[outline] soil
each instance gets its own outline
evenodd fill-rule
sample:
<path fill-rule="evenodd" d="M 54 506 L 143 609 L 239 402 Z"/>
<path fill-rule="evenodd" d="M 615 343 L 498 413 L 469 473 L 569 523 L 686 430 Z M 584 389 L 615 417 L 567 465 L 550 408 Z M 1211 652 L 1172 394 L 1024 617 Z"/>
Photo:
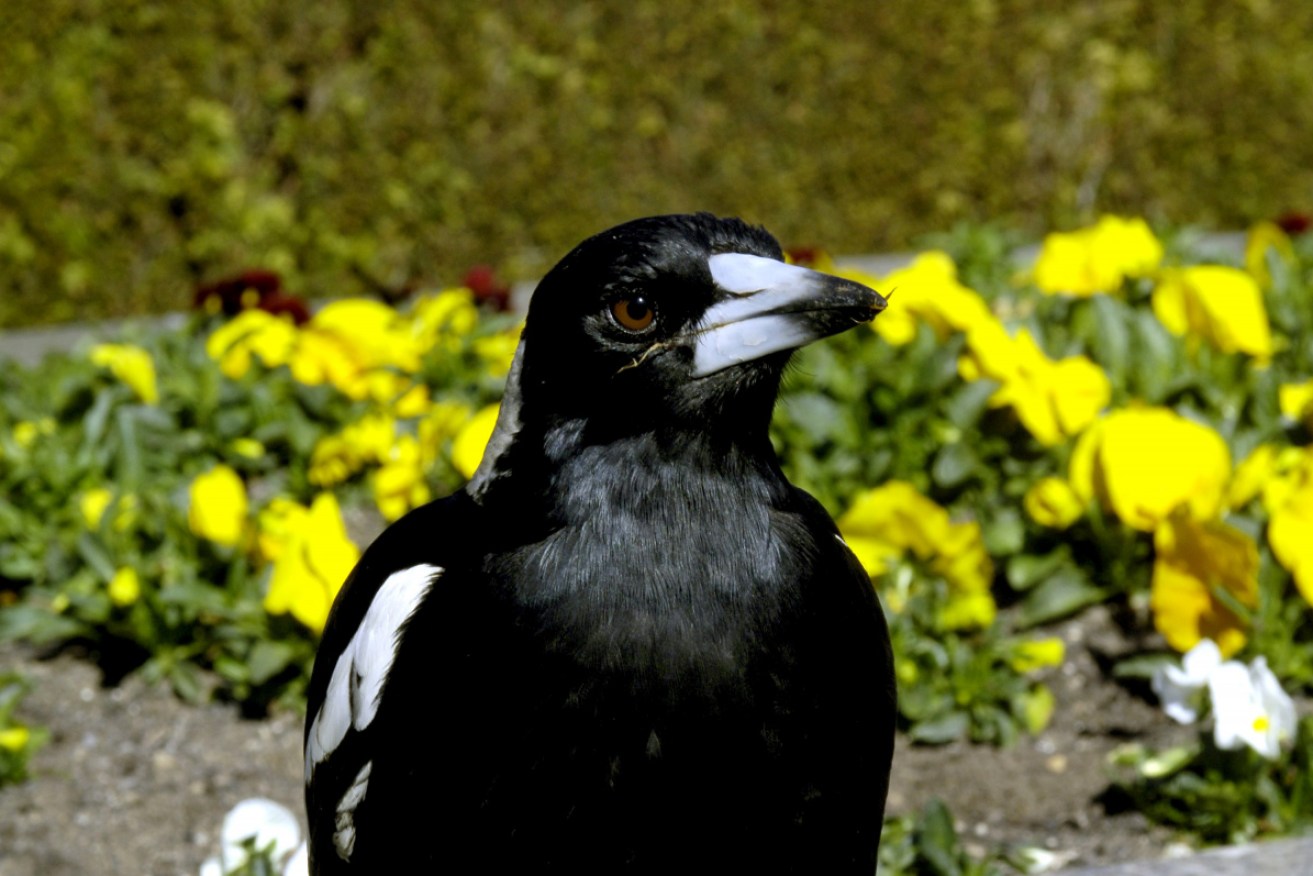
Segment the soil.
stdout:
<path fill-rule="evenodd" d="M 30 678 L 35 688 L 19 708 L 22 721 L 48 728 L 51 739 L 33 760 L 30 780 L 0 789 L 0 876 L 80 876 L 84 874 L 149 874 L 153 876 L 195 876 L 203 859 L 215 853 L 223 814 L 244 797 L 265 796 L 300 811 L 301 775 L 301 715 L 282 713 L 257 721 L 243 719 L 233 705 L 185 705 L 164 686 L 151 687 L 131 675 L 117 686 L 106 686 L 97 666 L 73 654 L 41 655 L 23 646 L 0 646 L 0 669 L 14 669 Z M 1101 801 L 1108 786 L 1107 754 L 1131 738 L 1160 746 L 1187 738 L 1193 731 L 1173 725 L 1144 695 L 1108 680 L 1106 665 L 1134 647 L 1106 609 L 1098 608 L 1052 630 L 1068 643 L 1067 662 L 1048 679 L 1058 700 L 1053 722 L 1046 731 L 1004 750 L 962 743 L 930 748 L 900 743 L 895 760 L 889 804 L 890 815 L 917 810 L 934 796 L 946 801 L 969 848 L 976 851 L 1007 844 L 1036 845 L 1056 853 L 1056 866 L 1098 864 L 1160 857 L 1172 842 L 1171 835 L 1133 812 L 1118 812 Z"/>

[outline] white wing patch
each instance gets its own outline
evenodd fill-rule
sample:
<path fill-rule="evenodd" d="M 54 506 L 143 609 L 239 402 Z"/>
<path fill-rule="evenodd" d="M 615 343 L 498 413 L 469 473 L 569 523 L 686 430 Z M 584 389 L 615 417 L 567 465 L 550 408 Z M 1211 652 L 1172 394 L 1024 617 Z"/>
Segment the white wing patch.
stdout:
<path fill-rule="evenodd" d="M 421 564 L 392 574 L 379 589 L 354 635 L 335 663 L 322 705 L 316 714 L 307 737 L 305 757 L 305 779 L 308 785 L 315 766 L 326 759 L 344 739 L 349 729 L 364 730 L 377 714 L 382 688 L 394 661 L 400 642 L 400 630 L 413 614 L 443 569 L 436 566 Z"/>
<path fill-rule="evenodd" d="M 362 768 L 342 798 L 335 810 L 335 828 L 333 836 L 334 847 L 340 858 L 348 861 L 353 851 L 356 835 L 354 820 L 355 810 L 365 797 L 372 768 L 372 761 L 368 761 Z"/>

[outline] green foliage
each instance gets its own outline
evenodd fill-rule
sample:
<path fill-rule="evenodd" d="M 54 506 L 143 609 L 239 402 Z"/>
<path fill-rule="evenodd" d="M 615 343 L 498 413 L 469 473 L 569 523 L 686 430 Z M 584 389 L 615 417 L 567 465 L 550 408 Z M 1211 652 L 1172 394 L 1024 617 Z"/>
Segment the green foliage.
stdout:
<path fill-rule="evenodd" d="M 1048 725 L 1054 705 L 1052 692 L 1043 683 L 1032 680 L 1014 666 L 1014 644 L 993 631 L 969 637 L 952 634 L 932 635 L 916 622 L 916 610 L 893 617 L 891 627 L 899 688 L 899 710 L 904 728 L 913 742 L 941 744 L 963 738 L 982 743 L 1009 745 L 1022 733 L 1039 733 Z"/>
<path fill-rule="evenodd" d="M 876 876 L 1001 876 L 1006 873 L 1025 872 L 1024 868 L 1004 865 L 1009 862 L 1005 856 L 996 852 L 979 857 L 973 856 L 961 844 L 950 812 L 942 802 L 936 799 L 929 802 L 921 813 L 886 820 L 882 835 Z"/>
<path fill-rule="evenodd" d="M 274 860 L 276 845 L 272 841 L 266 848 L 257 848 L 255 836 L 240 842 L 243 860 L 242 864 L 234 869 L 228 871 L 222 876 L 277 876 L 281 872 Z"/>
<path fill-rule="evenodd" d="M 614 5 L 330 0 L 312 5 L 250 0 L 195 4 L 55 0 L 6 4 L 0 79 L 0 326 L 181 308 L 194 281 L 257 265 L 282 271 L 292 291 L 345 294 L 455 276 L 476 261 L 491 260 L 524 278 L 541 271 L 582 234 L 633 216 L 699 208 L 747 216 L 795 244 L 825 242 L 839 252 L 885 251 L 962 220 L 999 221 L 1034 232 L 1110 210 L 1231 228 L 1297 205 L 1313 187 L 1313 146 L 1306 107 L 1313 105 L 1313 10 L 1306 4 L 1126 1 L 1079 5 L 1043 0 L 932 5 L 906 0 L 798 5 L 656 3 Z"/>
<path fill-rule="evenodd" d="M 1207 738 L 1196 748 L 1154 753 L 1134 745 L 1123 750 L 1118 760 L 1124 774 L 1116 785 L 1134 807 L 1154 821 L 1192 834 L 1209 843 L 1238 843 L 1266 835 L 1290 834 L 1313 827 L 1313 717 L 1305 717 L 1300 723 L 1292 753 L 1272 762 L 1248 749 L 1221 751 Z"/>
<path fill-rule="evenodd" d="M 30 690 L 30 684 L 25 678 L 13 673 L 0 673 L 0 787 L 10 783 L 23 781 L 27 776 L 27 765 L 33 754 L 47 741 L 48 733 L 44 728 L 31 728 L 17 720 L 15 713 L 22 700 Z"/>
<path fill-rule="evenodd" d="M 315 633 L 285 614 L 271 615 L 262 604 L 272 574 L 248 531 L 243 544 L 229 547 L 198 538 L 189 522 L 189 482 L 218 463 L 232 468 L 251 484 L 252 502 L 264 505 L 275 495 L 306 503 L 319 491 L 309 480 L 310 457 L 318 440 L 360 417 L 367 407 L 325 386 L 302 385 L 285 367 L 234 381 L 224 376 L 199 339 L 215 324 L 196 320 L 184 329 L 139 338 L 159 373 L 160 403 L 144 404 L 130 388 L 80 355 L 55 355 L 33 370 L 0 361 L 0 597 L 0 637 L 46 644 L 77 639 L 91 646 L 109 670 L 117 674 L 140 668 L 146 678 L 167 680 L 181 697 L 197 701 L 215 693 L 241 701 L 256 713 L 275 700 L 294 705 L 301 701 L 316 643 Z M 428 369 L 459 397 L 473 392 L 481 378 L 472 374 L 475 358 L 466 348 Z M 115 601 L 111 582 L 122 569 L 131 569 L 141 581 L 139 598 Z M 429 473 L 440 490 L 449 491 L 461 482 L 448 462 Z M 83 502 L 95 491 L 106 491 L 109 504 L 93 526 Z M 345 500 L 359 509 L 367 503 L 364 483 L 359 479 L 340 488 Z M 38 436 L 29 443 L 17 439 L 25 426 Z M 254 457 L 242 451 L 243 440 L 260 448 Z"/>

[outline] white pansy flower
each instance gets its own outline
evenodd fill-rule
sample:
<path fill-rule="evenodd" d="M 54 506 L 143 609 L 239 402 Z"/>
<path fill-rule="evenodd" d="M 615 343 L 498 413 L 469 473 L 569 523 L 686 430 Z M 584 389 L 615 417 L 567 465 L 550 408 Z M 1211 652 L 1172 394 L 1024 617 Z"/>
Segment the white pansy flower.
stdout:
<path fill-rule="evenodd" d="M 1296 711 L 1292 699 L 1284 692 L 1263 658 L 1259 657 L 1247 668 L 1237 662 L 1229 661 L 1218 667 L 1209 678 L 1209 691 L 1215 719 L 1214 737 L 1218 747 L 1230 751 L 1246 744 L 1267 759 L 1279 758 L 1281 741 L 1294 737 L 1296 721 Z"/>
<path fill-rule="evenodd" d="M 1203 690 L 1209 683 L 1210 677 L 1222 662 L 1220 650 L 1214 641 L 1205 638 L 1183 656 L 1181 667 L 1165 665 L 1156 670 L 1151 680 L 1151 687 L 1160 700 L 1167 715 L 1179 723 L 1190 724 L 1198 720 Z"/>
<path fill-rule="evenodd" d="M 295 852 L 287 862 L 282 872 L 281 876 L 308 876 L 309 872 L 308 853 L 307 843 L 303 841 L 297 848 Z"/>
<path fill-rule="evenodd" d="M 288 858 L 284 871 L 287 876 L 303 876 L 309 870 L 299 824 L 293 812 L 280 804 L 264 798 L 250 798 L 239 803 L 225 816 L 222 827 L 220 857 L 207 859 L 202 865 L 199 876 L 224 876 L 245 865 L 249 859 L 249 841 L 253 840 L 255 851 L 270 850 L 270 858 L 276 864 Z"/>

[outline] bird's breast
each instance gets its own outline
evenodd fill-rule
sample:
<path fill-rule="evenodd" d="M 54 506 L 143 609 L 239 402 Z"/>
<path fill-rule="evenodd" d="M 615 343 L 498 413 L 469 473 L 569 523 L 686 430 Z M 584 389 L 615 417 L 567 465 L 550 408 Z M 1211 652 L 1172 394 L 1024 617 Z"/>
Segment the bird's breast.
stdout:
<path fill-rule="evenodd" d="M 755 650 L 771 637 L 804 584 L 798 571 L 808 565 L 800 556 L 814 552 L 804 528 L 771 504 L 767 488 L 747 478 L 705 473 L 695 478 L 678 476 L 656 465 L 626 468 L 622 476 L 600 477 L 596 466 L 562 488 L 560 524 L 535 539 L 492 558 L 491 573 L 544 648 L 596 669 L 725 682 L 739 678 Z"/>

